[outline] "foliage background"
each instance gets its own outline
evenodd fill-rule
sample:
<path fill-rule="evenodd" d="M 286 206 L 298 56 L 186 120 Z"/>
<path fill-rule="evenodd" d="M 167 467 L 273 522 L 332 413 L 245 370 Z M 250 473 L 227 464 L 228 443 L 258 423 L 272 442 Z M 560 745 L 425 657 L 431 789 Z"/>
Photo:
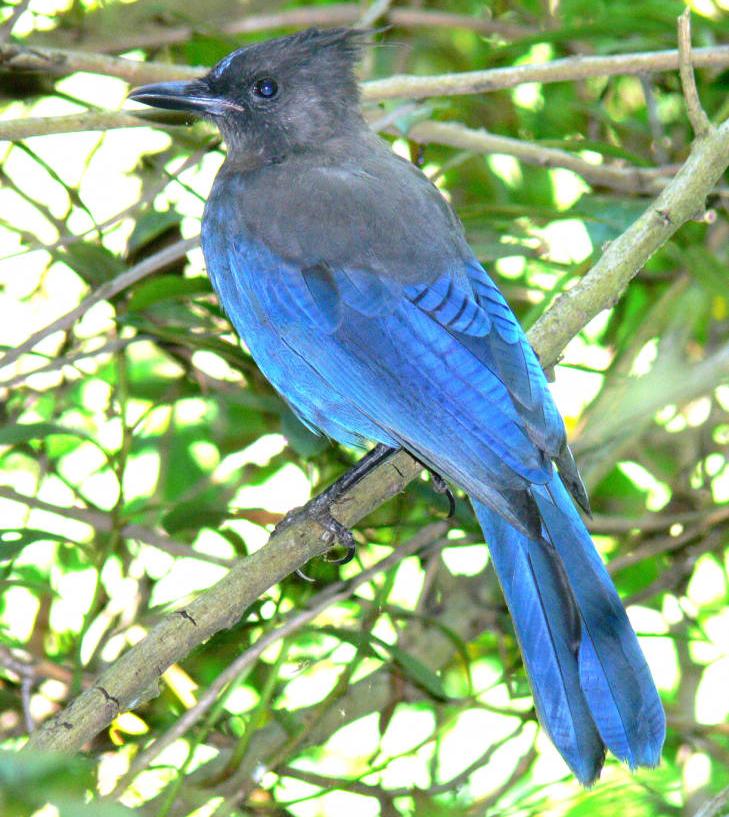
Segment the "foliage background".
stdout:
<path fill-rule="evenodd" d="M 537 726 L 513 634 L 473 517 L 460 498 L 454 520 L 444 524 L 445 503 L 424 477 L 358 527 L 358 559 L 341 568 L 321 560 L 307 566 L 314 585 L 292 576 L 274 587 L 235 624 L 164 674 L 161 693 L 121 716 L 74 762 L 8 752 L 0 757 L 0 806 L 4 814 L 117 814 L 116 798 L 145 814 L 408 815 L 720 814 L 729 784 L 729 625 L 726 548 L 729 529 L 729 338 L 727 190 L 720 186 L 701 214 L 659 252 L 612 310 L 603 313 L 567 346 L 554 388 L 594 502 L 592 527 L 639 634 L 667 706 L 669 733 L 662 766 L 634 774 L 610 761 L 598 786 L 580 790 Z M 307 433 L 259 374 L 213 298 L 197 248 L 153 276 L 94 306 L 67 332 L 53 334 L 1 374 L 3 395 L 0 435 L 0 740 L 7 751 L 21 746 L 28 729 L 66 703 L 167 612 L 218 580 L 233 559 L 262 547 L 274 522 L 340 474 L 358 455 Z M 10 350 L 130 265 L 183 237 L 197 236 L 204 198 L 224 154 L 210 127 L 162 125 L 35 137 L 0 144 L 0 344 Z M 529 165 L 507 154 L 476 154 L 430 144 L 421 159 L 463 218 L 472 244 L 527 327 L 648 204 L 628 186 L 600 187 L 570 170 Z M 407 129 L 423 119 L 454 121 L 620 167 L 669 168 L 685 159 L 692 138 L 676 72 L 519 86 L 494 93 L 370 107 L 373 120 L 386 119 L 395 150 L 417 157 Z M 605 54 L 675 48 L 675 21 L 685 4 L 671 0 L 503 0 L 486 4 L 465 1 L 374 5 L 436 10 L 499 22 L 494 34 L 467 22 L 390 27 L 364 61 L 363 77 L 439 73 L 546 61 L 576 54 Z M 32 0 L 0 9 L 3 40 L 210 66 L 235 46 L 287 29 L 262 16 L 299 8 L 334 19 L 347 4 Z M 114 77 L 78 72 L 60 76 L 0 73 L 0 121 L 119 108 L 129 87 Z M 184 733 L 172 732 L 224 669 L 282 623 L 314 603 L 322 606 L 316 619 L 296 623 L 251 661 Z M 694 45 L 729 43 L 729 5 L 723 0 L 694 1 Z M 712 120 L 726 118 L 729 71 L 699 70 L 699 93 Z M 392 555 L 344 598 L 330 600 L 325 589 Z M 263 20 L 255 34 L 225 33 L 242 19 Z M 154 757 L 140 753 L 168 735 L 170 744 Z M 404 547 L 417 534 L 424 550 Z"/>

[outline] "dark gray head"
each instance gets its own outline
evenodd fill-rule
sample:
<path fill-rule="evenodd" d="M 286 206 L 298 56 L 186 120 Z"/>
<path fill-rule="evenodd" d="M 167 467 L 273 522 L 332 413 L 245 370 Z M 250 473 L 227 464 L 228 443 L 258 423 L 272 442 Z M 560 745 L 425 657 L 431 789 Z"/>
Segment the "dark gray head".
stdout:
<path fill-rule="evenodd" d="M 214 120 L 228 144 L 230 156 L 246 161 L 259 162 L 278 161 L 289 153 L 315 147 L 331 138 L 365 127 L 359 109 L 358 89 L 354 68 L 367 32 L 353 29 L 338 28 L 323 30 L 311 29 L 292 35 L 256 44 L 236 50 L 223 59 L 203 78 L 188 82 L 168 82 L 140 87 L 130 93 L 130 98 L 156 107 L 195 112 Z"/>

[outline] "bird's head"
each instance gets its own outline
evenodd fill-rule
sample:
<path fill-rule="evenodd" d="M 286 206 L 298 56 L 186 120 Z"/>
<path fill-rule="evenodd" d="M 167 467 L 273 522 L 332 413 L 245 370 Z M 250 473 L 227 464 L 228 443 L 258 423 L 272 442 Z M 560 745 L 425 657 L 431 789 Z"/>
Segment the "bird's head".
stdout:
<path fill-rule="evenodd" d="M 354 68 L 367 32 L 354 29 L 339 28 L 323 30 L 311 29 L 293 35 L 259 43 L 236 50 L 223 59 L 204 77 L 190 81 L 168 82 L 146 85 L 133 90 L 128 97 L 154 107 L 194 112 L 215 121 L 228 145 L 230 154 L 254 161 L 275 161 L 291 152 L 316 146 L 333 137 L 363 126 L 359 105 L 358 89 Z"/>

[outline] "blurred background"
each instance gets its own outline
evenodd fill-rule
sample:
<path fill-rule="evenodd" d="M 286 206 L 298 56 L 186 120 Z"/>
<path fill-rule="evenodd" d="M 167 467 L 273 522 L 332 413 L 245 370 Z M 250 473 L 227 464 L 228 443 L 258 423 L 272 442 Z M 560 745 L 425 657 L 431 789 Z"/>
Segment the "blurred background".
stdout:
<path fill-rule="evenodd" d="M 424 477 L 357 527 L 358 558 L 342 568 L 320 559 L 306 567 L 313 584 L 293 575 L 269 590 L 238 622 L 165 672 L 159 692 L 115 720 L 75 762 L 15 753 L 38 723 L 59 710 L 167 613 L 218 581 L 232 561 L 263 546 L 274 524 L 340 474 L 360 456 L 305 430 L 254 367 L 213 297 L 196 243 L 204 200 L 225 153 L 212 127 L 147 114 L 143 123 L 118 114 L 129 88 L 109 57 L 184 66 L 211 66 L 236 46 L 311 25 L 367 23 L 385 27 L 362 63 L 363 80 L 525 65 L 578 56 L 675 49 L 679 0 L 446 0 L 361 3 L 149 0 L 25 0 L 0 6 L 0 162 L 0 590 L 0 811 L 5 815 L 157 815 L 430 816 L 467 815 L 719 815 L 729 808 L 729 622 L 726 548 L 729 541 L 729 189 L 723 181 L 698 215 L 655 255 L 614 308 L 599 315 L 566 348 L 553 385 L 596 511 L 590 526 L 628 608 L 666 704 L 669 729 L 662 766 L 636 774 L 610 760 L 598 785 L 582 791 L 538 727 L 513 632 L 475 520 L 460 496 L 454 518 L 446 521 L 447 503 Z M 457 209 L 472 245 L 527 328 L 590 267 L 605 246 L 639 215 L 688 155 L 692 137 L 676 71 L 517 86 L 486 94 L 367 102 L 367 114 L 398 153 L 418 161 Z M 729 107 L 729 0 L 692 0 L 694 43 L 716 57 L 697 72 L 698 91 L 712 121 L 722 121 Z M 98 58 L 20 71 L 12 62 L 13 45 L 62 48 Z M 110 292 L 101 288 L 164 247 L 170 251 L 148 276 Z M 464 149 L 464 128 L 512 138 L 496 147 L 478 139 Z M 51 324 L 95 295 L 60 332 Z M 462 124 L 444 133 L 432 123 Z"/>

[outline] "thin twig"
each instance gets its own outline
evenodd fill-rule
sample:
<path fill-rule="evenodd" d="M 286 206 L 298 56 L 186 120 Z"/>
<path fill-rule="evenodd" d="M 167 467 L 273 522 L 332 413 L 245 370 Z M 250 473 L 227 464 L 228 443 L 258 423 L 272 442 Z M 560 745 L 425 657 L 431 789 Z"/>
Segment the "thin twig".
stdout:
<path fill-rule="evenodd" d="M 340 26 L 355 25 L 362 12 L 360 3 L 334 3 L 326 5 L 314 5 L 258 15 L 248 15 L 231 21 L 227 19 L 209 22 L 204 29 L 207 34 L 233 36 L 258 33 L 279 29 L 303 28 L 311 26 Z M 388 9 L 386 23 L 398 28 L 438 28 L 470 30 L 485 36 L 494 35 L 508 39 L 528 37 L 538 32 L 539 28 L 481 16 L 452 13 L 433 9 L 397 8 Z M 93 39 L 85 43 L 88 50 L 111 53 L 118 53 L 138 48 L 154 48 L 188 41 L 200 29 L 189 26 L 166 27 L 160 26 L 150 26 L 114 41 Z"/>
<path fill-rule="evenodd" d="M 677 524 L 684 526 L 689 524 L 700 523 L 706 526 L 711 526 L 729 518 L 729 508 L 713 508 L 703 511 L 690 511 L 675 513 L 664 513 L 652 512 L 637 518 L 611 516 L 595 514 L 587 522 L 589 530 L 596 534 L 607 535 L 624 535 L 634 531 L 640 531 L 644 533 L 665 531 Z M 612 563 L 618 560 L 614 559 Z"/>
<path fill-rule="evenodd" d="M 6 486 L 0 486 L 0 498 L 20 503 L 28 507 L 56 514 L 64 518 L 69 518 L 89 525 L 99 532 L 107 533 L 113 530 L 112 515 L 90 509 L 60 506 L 18 492 Z M 178 541 L 142 525 L 130 524 L 122 527 L 119 534 L 124 538 L 139 541 L 175 556 L 193 559 L 230 568 L 233 560 L 196 551 L 189 545 Z"/>
<path fill-rule="evenodd" d="M 357 28 L 367 29 L 371 28 L 380 18 L 387 14 L 392 4 L 393 0 L 373 0 L 366 10 L 357 20 L 355 24 Z"/>
<path fill-rule="evenodd" d="M 697 521 L 696 525 L 675 536 L 668 536 L 654 537 L 645 541 L 630 551 L 611 560 L 608 571 L 613 575 L 640 562 L 658 555 L 670 553 L 682 550 L 699 538 L 719 526 L 724 526 L 729 519 L 729 508 L 714 508 L 711 512 L 704 513 Z"/>
<path fill-rule="evenodd" d="M 657 578 L 647 586 L 623 599 L 625 606 L 641 604 L 661 592 L 676 592 L 681 586 L 683 582 L 687 581 L 693 572 L 697 561 L 704 553 L 718 551 L 725 546 L 725 532 L 713 530 L 700 541 L 683 551 L 680 558 L 676 558 L 668 569 L 663 570 Z"/>
<path fill-rule="evenodd" d="M 696 137 L 700 138 L 706 135 L 712 126 L 701 104 L 696 84 L 693 67 L 696 61 L 692 61 L 690 9 L 688 6 L 678 18 L 677 26 L 678 30 L 679 71 L 689 119 Z"/>
<path fill-rule="evenodd" d="M 720 791 L 716 796 L 706 802 L 694 815 L 694 817 L 718 817 L 720 814 L 723 817 L 729 812 L 729 786 Z"/>
<path fill-rule="evenodd" d="M 364 99 L 376 101 L 393 98 L 416 98 L 489 92 L 513 87 L 528 82 L 547 83 L 580 80 L 592 77 L 648 73 L 676 70 L 679 66 L 678 50 L 667 50 L 608 56 L 576 56 L 545 63 L 429 76 L 398 75 L 385 79 L 366 82 L 362 85 Z M 13 71 L 38 71 L 55 75 L 83 71 L 119 77 L 134 85 L 151 82 L 200 77 L 208 68 L 156 62 L 141 62 L 89 52 L 40 47 L 34 48 L 13 44 L 2 44 L 0 48 L 0 68 Z M 694 67 L 725 68 L 729 63 L 729 45 L 693 49 L 692 60 Z"/>
<path fill-rule="evenodd" d="M 514 156 L 524 162 L 542 167 L 563 167 L 573 171 L 592 184 L 628 192 L 654 195 L 663 190 L 679 167 L 640 168 L 593 164 L 567 151 L 490 133 L 484 130 L 470 129 L 460 123 L 425 121 L 415 123 L 407 133 L 409 139 L 422 143 L 436 143 L 479 153 L 501 153 Z"/>
<path fill-rule="evenodd" d="M 652 137 L 652 151 L 656 161 L 660 164 L 666 164 L 668 160 L 665 143 L 666 139 L 659 113 L 655 95 L 653 89 L 653 83 L 651 75 L 641 75 L 640 80 L 646 105 L 649 125 Z"/>
<path fill-rule="evenodd" d="M 307 782 L 327 790 L 338 789 L 354 792 L 369 796 L 377 797 L 379 792 L 384 794 L 391 798 L 413 796 L 413 786 L 391 789 L 384 789 L 379 786 L 365 783 L 360 780 L 352 779 L 344 779 L 332 776 L 326 776 L 307 770 L 298 769 L 290 766 L 285 766 L 277 771 L 282 776 L 287 776 Z M 513 731 L 488 746 L 483 753 L 464 769 L 452 778 L 441 783 L 435 783 L 427 788 L 418 790 L 423 794 L 430 797 L 453 791 L 466 783 L 469 777 L 475 772 L 485 767 L 496 752 L 519 735 L 523 730 L 525 722 L 521 722 Z"/>
<path fill-rule="evenodd" d="M 31 734 L 36 727 L 31 713 L 30 704 L 32 690 L 37 678 L 34 663 L 15 656 L 8 648 L 3 646 L 0 650 L 0 664 L 18 677 L 20 685 L 22 706 L 26 731 Z"/>
<path fill-rule="evenodd" d="M 76 307 L 47 326 L 32 335 L 20 345 L 9 351 L 0 359 L 0 369 L 13 363 L 47 337 L 59 331 L 66 331 L 94 305 L 101 301 L 109 299 L 138 281 L 160 269 L 183 258 L 189 250 L 198 245 L 198 238 L 179 241 L 150 256 L 96 289 Z"/>
<path fill-rule="evenodd" d="M 53 358 L 47 364 L 36 369 L 19 374 L 10 380 L 0 381 L 0 389 L 10 390 L 26 382 L 29 377 L 38 374 L 48 374 L 68 366 L 72 367 L 81 360 L 112 353 L 138 342 L 153 340 L 152 336 L 141 333 L 132 337 L 122 338 L 116 338 L 105 343 L 101 346 L 93 349 L 73 351 L 64 356 Z"/>
<path fill-rule="evenodd" d="M 6 42 L 12 34 L 12 30 L 19 18 L 28 8 L 30 0 L 19 0 L 12 8 L 10 15 L 2 24 L 0 28 L 0 42 Z"/>

